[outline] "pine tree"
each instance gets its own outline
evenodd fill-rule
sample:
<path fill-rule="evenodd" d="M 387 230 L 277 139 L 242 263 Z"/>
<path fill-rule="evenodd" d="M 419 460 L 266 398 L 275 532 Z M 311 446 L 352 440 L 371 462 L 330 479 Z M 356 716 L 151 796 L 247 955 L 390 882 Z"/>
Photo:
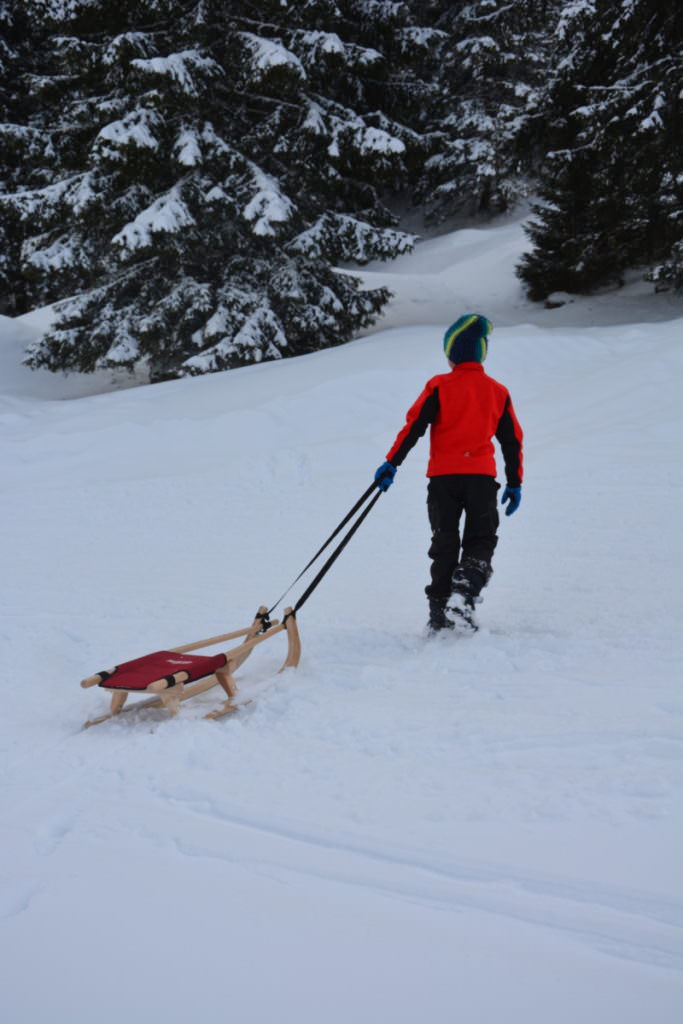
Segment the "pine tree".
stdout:
<path fill-rule="evenodd" d="M 36 154 L 36 136 L 27 125 L 29 105 L 27 97 L 18 84 L 30 67 L 29 27 L 14 5 L 0 0 L 0 194 L 19 186 L 24 176 L 24 168 Z M 0 314 L 15 315 L 26 311 L 27 305 L 25 283 L 17 270 L 20 260 L 21 230 L 16 216 L 0 207 Z"/>
<path fill-rule="evenodd" d="M 670 251 L 662 263 L 654 266 L 646 275 L 646 279 L 655 283 L 655 291 L 667 291 L 672 289 L 679 292 L 683 291 L 683 240 L 678 240 L 673 243 Z"/>
<path fill-rule="evenodd" d="M 551 82 L 547 97 L 549 148 L 541 178 L 541 203 L 535 207 L 536 219 L 528 230 L 535 247 L 521 262 L 519 272 L 532 298 L 541 299 L 556 290 L 583 292 L 623 281 L 624 270 L 666 259 L 658 272 L 662 280 L 676 280 L 676 261 L 683 235 L 683 134 L 681 122 L 680 85 L 683 75 L 681 16 L 675 6 L 662 5 L 652 0 L 623 0 L 617 5 L 601 0 L 579 0 L 568 7 L 558 27 L 557 73 Z"/>
<path fill-rule="evenodd" d="M 441 33 L 438 77 L 441 99 L 432 119 L 435 151 L 427 162 L 417 192 L 419 200 L 426 205 L 429 218 L 437 223 L 454 214 L 496 213 L 506 210 L 527 190 L 538 150 L 538 98 L 546 70 L 550 25 L 556 16 L 558 0 L 511 0 L 503 5 L 494 0 L 461 0 L 455 3 L 444 3 L 436 24 Z"/>
<path fill-rule="evenodd" d="M 383 0 L 316 0 L 300 3 L 155 0 L 110 4 L 102 0 L 20 0 L 39 31 L 30 92 L 36 97 L 30 128 L 42 141 L 28 172 L 32 185 L 5 194 L 1 204 L 24 224 L 22 272 L 37 304 L 72 296 L 61 319 L 30 354 L 31 364 L 57 370 L 131 367 L 146 359 L 152 379 L 209 371 L 309 351 L 348 340 L 357 329 L 371 322 L 388 298 L 386 288 L 363 292 L 352 275 L 334 272 L 333 265 L 395 255 L 410 248 L 413 239 L 398 230 L 383 196 L 401 186 L 423 143 L 420 134 L 400 120 L 409 106 L 392 76 L 392 62 L 414 26 L 407 5 Z"/>

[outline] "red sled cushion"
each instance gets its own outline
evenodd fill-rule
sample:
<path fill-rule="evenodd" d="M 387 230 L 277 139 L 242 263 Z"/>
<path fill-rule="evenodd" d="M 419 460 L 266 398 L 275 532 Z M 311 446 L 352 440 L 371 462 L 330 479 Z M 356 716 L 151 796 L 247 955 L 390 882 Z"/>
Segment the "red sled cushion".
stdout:
<path fill-rule="evenodd" d="M 175 653 L 171 651 L 159 651 L 122 664 L 107 672 L 100 672 L 100 686 L 113 689 L 144 690 L 149 685 L 159 679 L 166 678 L 170 686 L 176 685 L 175 674 L 181 672 L 188 674 L 179 681 L 186 682 L 195 681 L 211 674 L 225 665 L 227 660 L 224 654 L 208 656 Z"/>

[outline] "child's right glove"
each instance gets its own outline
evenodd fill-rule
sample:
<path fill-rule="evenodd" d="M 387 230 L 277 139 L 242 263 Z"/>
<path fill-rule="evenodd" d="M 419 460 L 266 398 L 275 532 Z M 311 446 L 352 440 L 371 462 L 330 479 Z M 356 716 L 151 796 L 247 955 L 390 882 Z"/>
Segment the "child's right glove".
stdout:
<path fill-rule="evenodd" d="M 396 473 L 396 468 L 391 462 L 387 461 L 376 470 L 374 478 L 380 490 L 386 492 L 393 482 L 394 477 Z"/>
<path fill-rule="evenodd" d="M 508 504 L 505 512 L 506 516 L 512 515 L 518 508 L 521 502 L 521 494 L 522 490 L 521 486 L 515 487 L 506 486 L 501 497 L 501 504 L 505 505 L 507 501 Z"/>

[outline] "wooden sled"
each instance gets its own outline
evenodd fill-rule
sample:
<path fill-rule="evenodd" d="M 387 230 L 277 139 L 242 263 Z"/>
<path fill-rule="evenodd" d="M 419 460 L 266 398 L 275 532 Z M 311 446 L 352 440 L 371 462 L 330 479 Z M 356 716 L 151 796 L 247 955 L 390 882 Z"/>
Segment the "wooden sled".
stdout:
<path fill-rule="evenodd" d="M 110 712 L 85 722 L 85 728 L 101 723 L 119 714 L 151 707 L 163 707 L 172 715 L 176 714 L 179 704 L 220 684 L 228 697 L 220 707 L 207 714 L 205 718 L 218 718 L 236 711 L 239 706 L 235 701 L 238 689 L 233 675 L 256 646 L 280 632 L 286 631 L 288 641 L 287 656 L 280 670 L 298 666 L 301 650 L 300 639 L 294 611 L 287 607 L 282 622 L 268 620 L 267 607 L 261 606 L 249 627 L 142 657 L 88 677 L 80 682 L 83 688 L 99 686 L 112 692 Z M 207 656 L 190 655 L 194 651 L 236 639 L 244 638 L 238 646 L 217 655 Z M 149 699 L 125 704 L 130 693 L 152 695 Z"/>

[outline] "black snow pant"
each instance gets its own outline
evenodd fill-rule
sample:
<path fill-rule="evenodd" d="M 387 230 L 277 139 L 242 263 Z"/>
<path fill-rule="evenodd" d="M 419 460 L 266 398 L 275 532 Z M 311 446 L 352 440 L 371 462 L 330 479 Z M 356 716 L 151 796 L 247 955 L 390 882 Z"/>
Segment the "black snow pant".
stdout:
<path fill-rule="evenodd" d="M 454 474 L 429 478 L 427 501 L 429 518 L 432 531 L 432 541 L 428 552 L 431 560 L 431 583 L 425 588 L 428 598 L 445 603 L 455 589 L 473 602 L 490 578 L 492 557 L 497 543 L 497 530 L 499 523 L 497 504 L 497 493 L 500 486 L 492 476 L 479 474 Z M 460 521 L 464 512 L 464 527 L 461 540 Z"/>

